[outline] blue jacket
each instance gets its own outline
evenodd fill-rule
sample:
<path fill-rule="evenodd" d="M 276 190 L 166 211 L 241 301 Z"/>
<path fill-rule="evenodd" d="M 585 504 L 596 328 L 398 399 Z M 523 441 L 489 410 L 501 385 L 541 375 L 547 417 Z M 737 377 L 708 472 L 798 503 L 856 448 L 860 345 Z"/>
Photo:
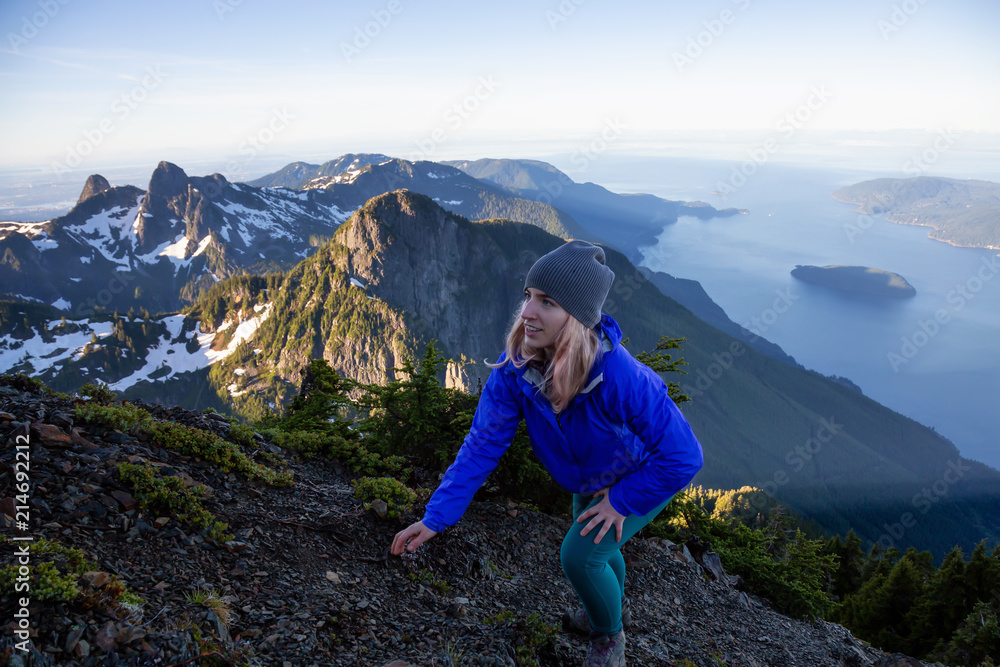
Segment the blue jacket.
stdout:
<path fill-rule="evenodd" d="M 584 387 L 557 417 L 542 390 L 542 373 L 526 364 L 518 370 L 511 362 L 492 370 L 482 392 L 469 434 L 426 507 L 423 524 L 439 532 L 459 521 L 473 496 L 493 470 L 512 441 L 521 418 L 525 420 L 533 451 L 558 484 L 570 492 L 587 495 L 611 485 L 610 502 L 621 515 L 644 515 L 689 484 L 703 464 L 703 451 L 684 417 L 669 396 L 667 386 L 653 370 L 638 361 L 621 346 L 622 333 L 615 319 L 602 313 L 601 324 L 603 352 L 595 362 Z M 500 355 L 498 363 L 506 358 L 506 351 Z"/>

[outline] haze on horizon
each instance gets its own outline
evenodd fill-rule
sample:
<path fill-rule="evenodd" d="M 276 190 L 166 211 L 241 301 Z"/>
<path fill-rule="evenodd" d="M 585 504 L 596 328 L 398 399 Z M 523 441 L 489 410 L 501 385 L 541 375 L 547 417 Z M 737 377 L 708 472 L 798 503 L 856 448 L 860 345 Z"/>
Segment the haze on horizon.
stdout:
<path fill-rule="evenodd" d="M 218 159 L 226 176 L 262 174 L 283 156 L 322 161 L 350 151 L 378 151 L 411 159 L 539 156 L 568 150 L 604 135 L 617 150 L 737 159 L 745 148 L 771 135 L 785 140 L 786 156 L 805 151 L 869 152 L 920 143 L 948 127 L 964 136 L 962 151 L 1000 153 L 1000 51 L 995 46 L 1000 7 L 985 0 L 865 2 L 855 0 L 830 6 L 783 1 L 728 0 L 708 5 L 677 2 L 600 3 L 583 0 L 537 3 L 519 0 L 501 5 L 443 2 L 430 7 L 399 0 L 347 4 L 310 2 L 294 9 L 247 0 L 184 0 L 167 5 L 55 0 L 15 1 L 0 7 L 3 147 L 0 167 L 45 172 L 91 172 L 101 165 L 165 159 L 182 164 Z"/>

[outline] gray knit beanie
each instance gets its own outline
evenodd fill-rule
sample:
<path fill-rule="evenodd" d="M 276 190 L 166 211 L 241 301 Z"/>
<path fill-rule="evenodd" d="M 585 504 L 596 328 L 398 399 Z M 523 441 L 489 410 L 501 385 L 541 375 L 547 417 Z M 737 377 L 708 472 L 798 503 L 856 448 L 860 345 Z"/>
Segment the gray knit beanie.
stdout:
<path fill-rule="evenodd" d="M 605 264 L 605 253 L 601 247 L 582 240 L 572 240 L 539 258 L 528 271 L 525 282 L 525 289 L 532 288 L 540 290 L 550 296 L 567 312 L 589 328 L 593 328 L 601 321 L 601 310 L 614 278 L 614 272 Z"/>

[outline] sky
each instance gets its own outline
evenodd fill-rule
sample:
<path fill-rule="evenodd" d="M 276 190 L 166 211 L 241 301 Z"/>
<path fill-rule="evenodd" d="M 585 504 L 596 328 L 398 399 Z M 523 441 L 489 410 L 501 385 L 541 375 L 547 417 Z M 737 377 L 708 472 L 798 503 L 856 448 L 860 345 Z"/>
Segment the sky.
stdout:
<path fill-rule="evenodd" d="M 608 143 L 623 151 L 690 153 L 708 145 L 730 150 L 775 137 L 802 144 L 877 147 L 949 130 L 962 134 L 966 150 L 1000 145 L 1000 3 L 988 0 L 849 0 L 833 3 L 751 0 L 623 2 L 592 0 L 415 3 L 410 0 L 269 3 L 262 0 L 175 0 L 168 3 L 65 0 L 3 0 L 0 13 L 0 168 L 62 173 L 104 165 L 166 159 L 182 165 L 214 159 L 229 176 L 265 173 L 275 160 L 325 161 L 347 152 L 381 152 L 412 159 L 523 157 Z"/>

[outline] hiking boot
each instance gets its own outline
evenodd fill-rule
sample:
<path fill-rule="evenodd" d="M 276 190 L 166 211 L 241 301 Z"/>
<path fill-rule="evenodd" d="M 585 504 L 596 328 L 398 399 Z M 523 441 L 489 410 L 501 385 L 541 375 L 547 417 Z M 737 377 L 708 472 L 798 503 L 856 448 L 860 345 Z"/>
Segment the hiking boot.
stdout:
<path fill-rule="evenodd" d="M 581 608 L 579 609 L 565 612 L 562 618 L 562 623 L 564 630 L 580 634 L 589 635 L 592 631 L 590 620 L 585 609 Z M 622 619 L 623 629 L 629 629 L 631 626 L 631 621 L 630 602 L 628 597 L 622 598 Z"/>
<path fill-rule="evenodd" d="M 625 634 L 623 630 L 614 635 L 591 635 L 590 647 L 586 658 L 582 667 L 625 667 Z"/>

